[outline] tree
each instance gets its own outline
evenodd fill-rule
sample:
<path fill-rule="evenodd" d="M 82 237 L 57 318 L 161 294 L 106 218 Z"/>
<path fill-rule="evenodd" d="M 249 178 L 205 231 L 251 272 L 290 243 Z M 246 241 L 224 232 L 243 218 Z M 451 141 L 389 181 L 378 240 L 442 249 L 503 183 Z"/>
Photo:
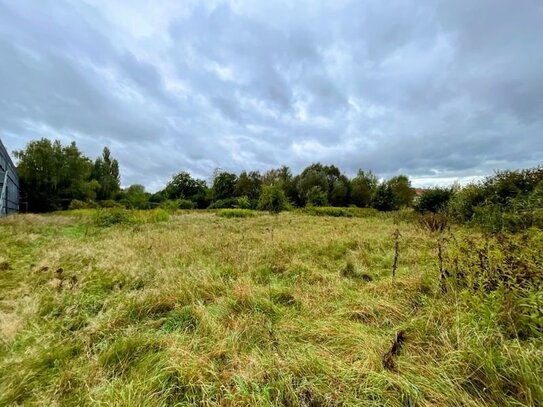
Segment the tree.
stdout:
<path fill-rule="evenodd" d="M 260 193 L 262 185 L 261 174 L 257 171 L 252 171 L 248 173 L 244 170 L 237 179 L 235 187 L 235 195 L 239 197 L 246 196 L 249 200 L 254 201 L 258 200 Z"/>
<path fill-rule="evenodd" d="M 350 194 L 350 183 L 347 177 L 341 174 L 333 183 L 329 195 L 329 201 L 332 206 L 336 206 L 343 207 L 348 205 Z"/>
<path fill-rule="evenodd" d="M 415 206 L 415 210 L 420 213 L 431 212 L 435 213 L 443 211 L 447 208 L 449 201 L 453 195 L 453 188 L 441 188 L 438 187 L 425 190 L 419 198 Z"/>
<path fill-rule="evenodd" d="M 235 188 L 237 180 L 237 175 L 223 171 L 217 170 L 214 175 L 213 183 L 212 188 L 213 196 L 213 200 L 218 200 L 235 197 Z"/>
<path fill-rule="evenodd" d="M 389 211 L 394 209 L 394 195 L 391 187 L 386 181 L 378 185 L 372 198 L 372 207 L 379 210 L 384 211 Z"/>
<path fill-rule="evenodd" d="M 259 199 L 258 207 L 260 210 L 264 210 L 276 215 L 288 208 L 288 201 L 285 194 L 283 190 L 279 184 L 273 185 L 267 185 L 262 188 L 262 192 Z"/>
<path fill-rule="evenodd" d="M 376 176 L 370 171 L 366 172 L 360 169 L 357 174 L 356 177 L 351 180 L 351 202 L 359 207 L 369 207 L 371 204 L 372 198 L 378 185 L 378 180 Z"/>
<path fill-rule="evenodd" d="M 119 165 L 117 160 L 112 158 L 108 147 L 104 147 L 101 157 L 97 158 L 95 161 L 92 173 L 91 178 L 97 181 L 99 185 L 97 191 L 97 199 L 102 200 L 113 199 L 115 195 L 120 189 L 120 182 Z"/>
<path fill-rule="evenodd" d="M 403 175 L 399 175 L 390 179 L 388 183 L 392 191 L 394 198 L 394 208 L 399 209 L 403 207 L 408 207 L 412 205 L 414 196 L 414 191 L 412 187 L 411 188 L 411 183 L 407 176 Z"/>
<path fill-rule="evenodd" d="M 131 208 L 136 209 L 147 209 L 149 206 L 149 200 L 150 194 L 145 191 L 145 187 L 139 184 L 131 185 L 123 191 L 124 193 L 124 200 L 127 205 Z"/>
<path fill-rule="evenodd" d="M 204 180 L 193 178 L 187 171 L 183 171 L 171 177 L 172 178 L 165 188 L 163 194 L 166 199 L 176 200 L 177 199 L 187 199 L 193 201 L 200 208 L 205 208 L 207 204 L 206 198 L 207 186 Z"/>
<path fill-rule="evenodd" d="M 15 151 L 14 155 L 18 160 L 17 170 L 21 181 L 21 186 L 28 198 L 28 206 L 30 211 L 43 212 L 68 208 L 71 201 L 75 199 L 85 201 L 94 199 L 97 183 L 90 180 L 92 165 L 91 161 L 80 152 L 74 142 L 67 146 L 63 147 L 59 140 L 52 142 L 47 139 L 42 139 L 30 142 L 24 150 Z"/>
<path fill-rule="evenodd" d="M 298 193 L 302 200 L 302 204 L 308 203 L 309 193 L 315 187 L 319 187 L 321 192 L 325 193 L 327 197 L 326 200 L 328 200 L 328 193 L 329 187 L 327 174 L 324 168 L 319 162 L 311 165 L 303 170 L 299 177 L 297 187 Z"/>
<path fill-rule="evenodd" d="M 299 180 L 299 176 L 294 177 L 291 170 L 288 166 L 283 166 L 277 169 L 272 169 L 266 172 L 262 177 L 262 185 L 280 185 L 284 192 L 287 198 L 290 202 L 299 206 L 303 204 L 303 203 L 298 192 L 297 185 Z"/>

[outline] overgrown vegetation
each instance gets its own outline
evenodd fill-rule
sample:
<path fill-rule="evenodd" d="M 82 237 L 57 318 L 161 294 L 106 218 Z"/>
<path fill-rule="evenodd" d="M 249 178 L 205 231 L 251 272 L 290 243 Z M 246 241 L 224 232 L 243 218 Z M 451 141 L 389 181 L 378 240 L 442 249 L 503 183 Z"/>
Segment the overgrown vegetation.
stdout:
<path fill-rule="evenodd" d="M 175 217 L 166 209 L 149 211 L 115 209 L 80 209 L 48 215 L 21 215 L 0 219 L 0 405 L 232 405 L 273 406 L 343 405 L 536 406 L 543 402 L 543 357 L 542 275 L 543 232 L 536 227 L 519 233 L 482 234 L 475 229 L 459 227 L 435 228 L 431 233 L 413 223 L 396 220 L 405 213 L 376 214 L 374 210 L 354 208 L 342 209 L 356 216 L 309 216 L 300 210 L 273 216 L 266 214 L 237 221 L 194 210 Z M 311 208 L 325 213 L 339 208 Z"/>

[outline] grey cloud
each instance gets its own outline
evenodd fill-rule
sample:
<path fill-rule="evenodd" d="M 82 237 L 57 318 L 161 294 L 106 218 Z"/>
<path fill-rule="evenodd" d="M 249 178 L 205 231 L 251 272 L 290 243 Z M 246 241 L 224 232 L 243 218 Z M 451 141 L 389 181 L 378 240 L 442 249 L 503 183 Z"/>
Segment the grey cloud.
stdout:
<path fill-rule="evenodd" d="M 215 166 L 234 171 L 245 169 L 266 169 L 287 163 L 297 172 L 313 161 L 333 162 L 351 175 L 360 167 L 370 168 L 385 177 L 404 172 L 426 184 L 430 180 L 452 180 L 487 174 L 497 167 L 512 168 L 539 164 L 543 155 L 543 44 L 543 6 L 536 0 L 515 3 L 503 0 L 418 2 L 413 0 L 317 2 L 197 2 L 184 4 L 173 14 L 140 32 L 126 20 L 131 16 L 161 7 L 161 3 L 123 12 L 123 7 L 110 7 L 98 0 L 75 2 L 69 0 L 12 2 L 0 0 L 0 132 L 9 149 L 22 148 L 27 141 L 43 136 L 75 139 L 88 155 L 95 156 L 106 143 L 120 160 L 124 184 L 142 183 L 153 190 L 161 187 L 175 171 L 184 169 L 207 178 Z M 146 21 L 144 14 L 133 21 Z"/>

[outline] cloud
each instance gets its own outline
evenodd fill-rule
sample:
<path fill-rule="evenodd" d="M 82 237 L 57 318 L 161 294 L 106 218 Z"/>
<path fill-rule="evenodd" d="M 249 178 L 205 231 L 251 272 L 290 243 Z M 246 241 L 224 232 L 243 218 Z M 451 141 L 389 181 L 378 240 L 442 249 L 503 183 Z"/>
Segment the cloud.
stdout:
<path fill-rule="evenodd" d="M 9 149 L 21 149 L 29 141 L 43 136 L 75 141 L 88 156 L 95 157 L 106 144 L 120 161 L 124 184 L 143 183 L 152 191 L 162 187 L 173 173 L 183 169 L 207 179 L 216 167 L 234 171 L 270 168 L 285 164 L 298 171 L 315 160 L 335 164 L 350 175 L 360 168 L 371 169 L 384 177 L 406 172 L 420 185 L 470 179 L 491 173 L 494 168 L 518 168 L 540 164 L 543 156 L 543 52 L 539 38 L 543 38 L 543 6 L 536 0 L 514 3 L 503 0 L 418 2 L 413 0 L 355 2 L 346 0 L 334 2 L 166 1 L 157 3 L 138 0 L 128 6 L 104 0 L 56 0 L 17 2 L 0 0 L 0 135 Z"/>

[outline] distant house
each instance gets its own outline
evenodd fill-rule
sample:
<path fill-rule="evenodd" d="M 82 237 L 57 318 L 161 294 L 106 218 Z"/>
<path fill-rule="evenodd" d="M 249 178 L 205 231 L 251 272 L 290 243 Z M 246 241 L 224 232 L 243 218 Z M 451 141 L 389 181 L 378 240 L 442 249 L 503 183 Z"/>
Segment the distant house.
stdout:
<path fill-rule="evenodd" d="M 415 188 L 414 191 L 414 202 L 417 202 L 423 194 L 425 191 L 425 189 L 421 188 Z"/>
<path fill-rule="evenodd" d="M 0 217 L 10 214 L 19 212 L 20 191 L 19 180 L 15 167 L 6 149 L 0 139 Z"/>

